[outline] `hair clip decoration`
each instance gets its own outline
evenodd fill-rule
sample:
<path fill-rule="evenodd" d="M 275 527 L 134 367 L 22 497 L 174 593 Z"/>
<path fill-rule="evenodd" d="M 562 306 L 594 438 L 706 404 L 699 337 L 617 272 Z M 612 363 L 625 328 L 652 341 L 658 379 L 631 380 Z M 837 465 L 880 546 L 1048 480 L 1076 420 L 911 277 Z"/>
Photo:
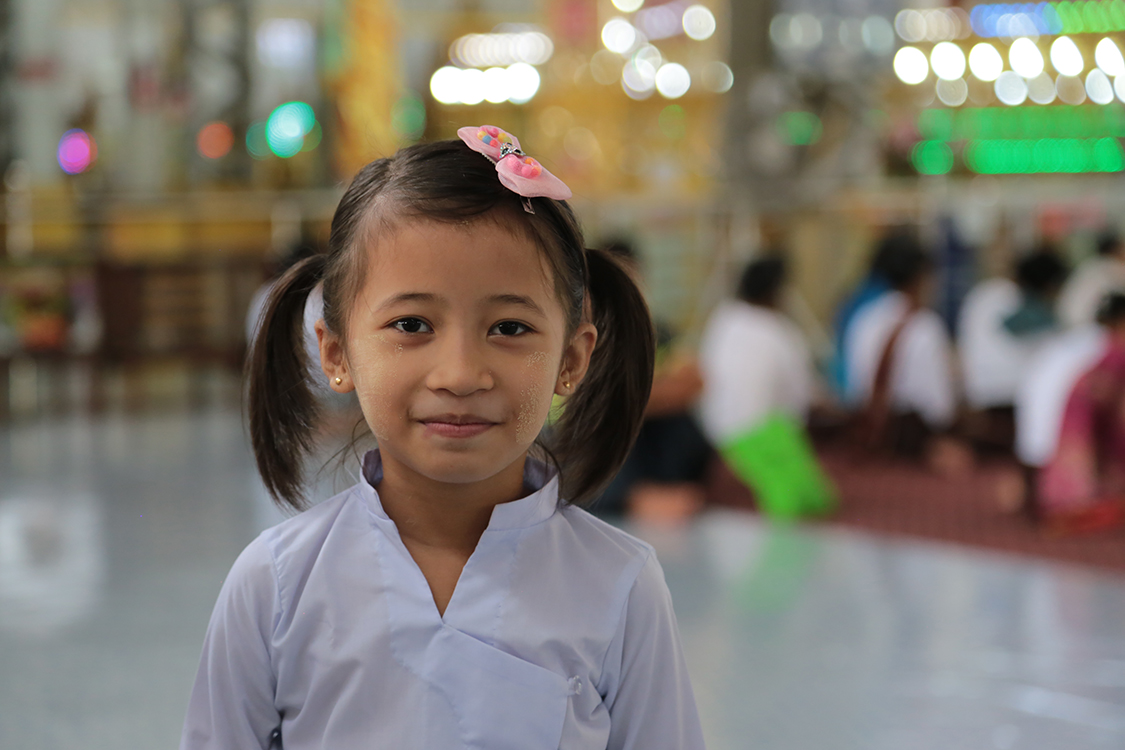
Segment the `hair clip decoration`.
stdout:
<path fill-rule="evenodd" d="M 524 209 L 530 213 L 534 213 L 528 199 L 532 197 L 545 197 L 557 200 L 566 200 L 572 196 L 571 190 L 560 180 L 543 167 L 538 161 L 524 154 L 516 137 L 495 126 L 484 125 L 479 127 L 462 127 L 457 132 L 459 138 L 475 151 L 482 154 L 495 163 L 500 182 L 506 187 L 524 198 Z"/>

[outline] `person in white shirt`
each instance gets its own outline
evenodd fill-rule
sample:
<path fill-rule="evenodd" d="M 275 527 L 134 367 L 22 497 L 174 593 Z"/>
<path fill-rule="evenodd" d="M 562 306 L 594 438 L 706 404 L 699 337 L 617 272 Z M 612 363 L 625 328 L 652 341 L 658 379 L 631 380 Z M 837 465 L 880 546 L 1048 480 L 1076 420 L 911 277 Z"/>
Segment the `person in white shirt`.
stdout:
<path fill-rule="evenodd" d="M 415 145 L 363 167 L 342 197 L 332 223 L 329 251 L 296 264 L 273 289 L 248 366 L 250 434 L 261 477 L 279 505 L 304 512 L 264 532 L 242 552 L 224 583 L 210 621 L 182 735 L 181 750 L 314 749 L 345 750 L 702 750 L 704 742 L 667 585 L 652 547 L 581 509 L 622 465 L 643 419 L 654 363 L 654 330 L 641 291 L 609 253 L 587 249 L 564 185 L 521 149 L 518 140 L 493 125 L 460 129 L 457 140 Z M 336 393 L 355 393 L 379 448 L 364 457 L 358 484 L 309 509 L 301 469 L 315 430 L 317 403 L 310 386 L 300 326 L 309 294 L 322 285 L 324 318 L 316 322 L 323 378 Z M 542 434 L 555 394 L 567 399 L 549 437 Z"/>
<path fill-rule="evenodd" d="M 1116 232 L 1106 232 L 1098 238 L 1096 255 L 1079 264 L 1062 290 L 1058 301 L 1059 313 L 1065 325 L 1073 327 L 1095 324 L 1098 307 L 1107 294 L 1112 291 L 1125 291 L 1125 246 Z"/>
<path fill-rule="evenodd" d="M 978 448 L 1011 453 L 1014 437 L 1013 413 L 1016 396 L 1028 371 L 1029 364 L 1043 345 L 1059 331 L 1054 306 L 1059 289 L 1066 277 L 1066 269 L 1055 253 L 1045 248 L 1027 255 L 1016 263 L 1014 278 L 996 278 L 985 280 L 972 289 L 962 305 L 958 329 L 958 341 L 966 404 L 970 411 L 967 420 L 972 439 Z"/>
<path fill-rule="evenodd" d="M 721 445 L 732 437 L 751 430 L 769 416 L 778 412 L 790 415 L 803 424 L 807 417 L 812 398 L 814 379 L 811 353 L 798 326 L 780 310 L 786 275 L 785 261 L 779 257 L 769 257 L 750 262 L 740 277 L 736 299 L 720 303 L 708 320 L 700 342 L 700 364 L 704 383 L 699 409 L 703 430 L 714 445 Z"/>
<path fill-rule="evenodd" d="M 857 315 L 846 340 L 850 403 L 863 416 L 865 440 L 874 451 L 889 448 L 895 452 L 917 457 L 932 455 L 932 449 L 940 447 L 942 457 L 936 461 L 952 470 L 962 468 L 964 461 L 961 449 L 953 451 L 951 442 L 932 440 L 952 432 L 958 415 L 958 398 L 951 341 L 943 321 L 934 311 L 926 307 L 932 282 L 932 262 L 927 254 L 916 243 L 902 246 L 886 263 L 885 269 L 892 291 L 865 306 Z"/>

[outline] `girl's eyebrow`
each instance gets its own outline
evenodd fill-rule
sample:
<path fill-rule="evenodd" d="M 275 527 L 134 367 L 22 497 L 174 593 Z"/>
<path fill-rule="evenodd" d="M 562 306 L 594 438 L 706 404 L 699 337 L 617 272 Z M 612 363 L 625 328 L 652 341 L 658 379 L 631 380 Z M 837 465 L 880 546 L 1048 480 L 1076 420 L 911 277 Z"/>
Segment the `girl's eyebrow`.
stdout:
<path fill-rule="evenodd" d="M 546 317 L 545 311 L 531 298 L 523 295 L 508 293 L 490 295 L 486 301 L 491 304 L 500 304 L 515 305 L 526 309 L 541 316 Z M 443 303 L 444 299 L 437 295 L 425 292 L 401 292 L 387 299 L 376 310 L 380 311 L 407 302 Z"/>
<path fill-rule="evenodd" d="M 488 302 L 496 304 L 508 304 L 523 307 L 543 317 L 547 316 L 539 305 L 538 305 L 529 297 L 521 295 L 507 293 L 509 294 L 499 294 L 493 295 L 488 298 Z"/>

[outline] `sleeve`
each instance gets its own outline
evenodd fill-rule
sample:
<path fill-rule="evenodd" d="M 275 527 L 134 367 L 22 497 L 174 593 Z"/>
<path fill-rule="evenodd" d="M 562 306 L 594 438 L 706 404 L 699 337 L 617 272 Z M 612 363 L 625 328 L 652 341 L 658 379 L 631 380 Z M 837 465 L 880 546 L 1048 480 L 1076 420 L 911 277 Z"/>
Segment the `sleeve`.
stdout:
<path fill-rule="evenodd" d="M 269 746 L 271 734 L 280 724 L 280 716 L 274 705 L 276 682 L 271 664 L 269 642 L 279 608 L 278 584 L 270 551 L 261 535 L 245 549 L 234 564 L 221 590 L 208 627 L 199 668 L 191 695 L 180 746 L 182 750 L 216 750 L 260 748 L 264 750 Z"/>
<path fill-rule="evenodd" d="M 671 599 L 662 570 L 654 554 L 650 554 L 632 587 L 616 634 L 607 653 L 604 673 L 609 678 L 602 684 L 606 692 L 604 700 L 610 715 L 611 727 L 607 750 L 702 750 L 704 746 L 702 731 L 681 645 Z"/>

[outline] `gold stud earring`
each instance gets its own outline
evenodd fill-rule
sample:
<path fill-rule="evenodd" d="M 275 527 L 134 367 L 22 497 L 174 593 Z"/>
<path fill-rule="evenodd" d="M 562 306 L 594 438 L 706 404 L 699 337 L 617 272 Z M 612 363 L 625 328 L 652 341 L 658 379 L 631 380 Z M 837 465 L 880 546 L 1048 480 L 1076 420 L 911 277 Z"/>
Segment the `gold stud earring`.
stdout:
<path fill-rule="evenodd" d="M 341 377 L 336 377 L 334 381 L 336 385 L 341 385 L 343 381 Z"/>
<path fill-rule="evenodd" d="M 566 390 L 570 390 L 571 386 L 570 381 L 564 381 L 563 385 Z"/>

